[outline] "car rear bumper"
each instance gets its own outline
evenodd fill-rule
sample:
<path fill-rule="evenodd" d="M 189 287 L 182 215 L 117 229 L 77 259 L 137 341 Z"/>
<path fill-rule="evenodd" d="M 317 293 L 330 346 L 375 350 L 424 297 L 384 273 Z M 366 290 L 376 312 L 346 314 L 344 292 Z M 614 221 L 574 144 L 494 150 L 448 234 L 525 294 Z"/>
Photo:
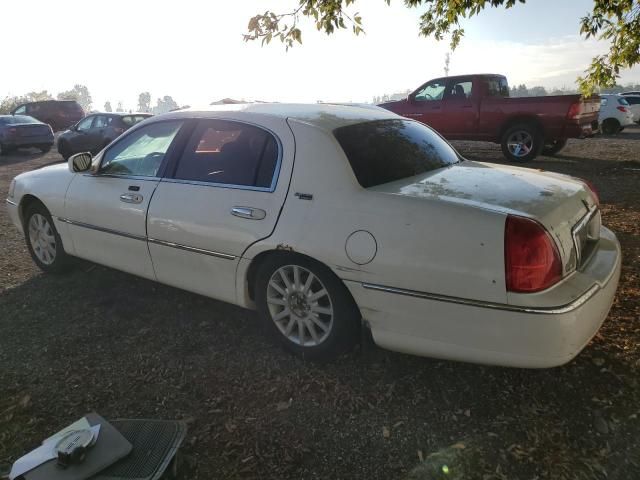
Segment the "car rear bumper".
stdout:
<path fill-rule="evenodd" d="M 54 135 L 37 135 L 35 136 L 16 137 L 4 141 L 5 144 L 12 147 L 25 147 L 32 146 L 49 145 L 53 145 L 54 141 Z"/>
<path fill-rule="evenodd" d="M 592 122 L 581 124 L 570 124 L 566 126 L 563 134 L 564 138 L 578 138 L 580 139 L 593 137 L 598 131 L 598 122 L 596 119 Z"/>
<path fill-rule="evenodd" d="M 591 278 L 591 286 L 567 305 L 540 308 L 509 305 L 498 305 L 448 297 L 436 296 L 349 281 L 345 282 L 369 325 L 375 342 L 383 348 L 411 354 L 477 363 L 529 368 L 544 368 L 562 365 L 574 358 L 589 342 L 603 323 L 612 304 L 620 275 L 621 255 L 619 243 L 613 233 L 603 227 L 599 248 L 580 273 Z"/>

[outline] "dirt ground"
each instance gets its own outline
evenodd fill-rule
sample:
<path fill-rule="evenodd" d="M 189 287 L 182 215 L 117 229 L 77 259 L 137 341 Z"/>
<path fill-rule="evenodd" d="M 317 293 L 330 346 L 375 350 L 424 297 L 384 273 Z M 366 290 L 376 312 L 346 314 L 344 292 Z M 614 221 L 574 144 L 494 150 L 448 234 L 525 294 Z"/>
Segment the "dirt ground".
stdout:
<path fill-rule="evenodd" d="M 287 355 L 266 338 L 255 313 L 88 263 L 81 263 L 73 273 L 59 277 L 41 275 L 30 259 L 23 240 L 0 208 L 0 465 L 5 467 L 48 435 L 93 410 L 108 418 L 148 418 L 185 419 L 189 425 L 181 470 L 183 479 L 402 479 L 424 458 L 453 444 L 463 461 L 437 478 L 496 479 L 640 479 L 640 296 L 640 129 L 635 128 L 613 137 L 574 141 L 556 158 L 540 158 L 529 166 L 571 174 L 593 181 L 600 193 L 605 224 L 617 233 L 624 251 L 622 278 L 615 303 L 600 333 L 576 360 L 561 368 L 539 371 L 488 367 L 408 356 L 384 351 L 365 340 L 358 350 L 328 365 L 309 364 Z M 0 158 L 0 199 L 6 196 L 10 180 L 19 173 L 61 160 L 55 152 L 43 155 L 28 151 Z M 470 159 L 504 162 L 497 145 L 460 142 L 455 145 Z"/>

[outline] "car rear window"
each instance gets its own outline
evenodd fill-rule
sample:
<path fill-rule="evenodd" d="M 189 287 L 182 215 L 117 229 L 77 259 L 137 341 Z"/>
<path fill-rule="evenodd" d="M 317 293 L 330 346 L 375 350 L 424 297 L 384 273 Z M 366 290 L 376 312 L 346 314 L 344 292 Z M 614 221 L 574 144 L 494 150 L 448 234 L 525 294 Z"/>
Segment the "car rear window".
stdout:
<path fill-rule="evenodd" d="M 41 123 L 40 121 L 30 116 L 22 115 L 16 115 L 12 118 L 14 118 L 14 122 L 12 122 L 18 124 L 35 123 Z"/>
<path fill-rule="evenodd" d="M 62 101 L 64 102 L 60 102 L 61 106 L 62 109 L 68 111 L 73 111 L 77 112 L 82 110 L 81 106 L 76 102 L 74 101 Z"/>
<path fill-rule="evenodd" d="M 621 106 L 622 105 L 628 106 L 629 104 L 627 100 L 628 99 L 622 98 L 618 98 L 618 102 Z"/>
<path fill-rule="evenodd" d="M 132 126 L 150 117 L 146 116 L 140 115 L 131 115 L 129 116 L 124 116 L 123 115 L 122 120 L 127 126 Z"/>
<path fill-rule="evenodd" d="M 358 181 L 362 187 L 367 188 L 418 175 L 456 163 L 460 160 L 458 154 L 445 140 L 432 130 L 424 125 L 415 121 L 390 119 L 374 121 L 341 127 L 333 131 L 335 136 L 344 151 Z"/>

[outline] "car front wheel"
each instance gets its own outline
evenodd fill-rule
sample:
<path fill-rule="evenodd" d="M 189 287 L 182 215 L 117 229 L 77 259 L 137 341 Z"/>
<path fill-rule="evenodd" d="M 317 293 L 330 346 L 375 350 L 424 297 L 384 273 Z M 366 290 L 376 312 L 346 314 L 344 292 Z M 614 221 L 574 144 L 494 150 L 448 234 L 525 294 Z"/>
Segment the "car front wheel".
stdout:
<path fill-rule="evenodd" d="M 34 203 L 28 207 L 25 218 L 25 236 L 27 247 L 34 261 L 42 271 L 49 273 L 61 273 L 67 270 L 70 265 L 70 258 L 64 250 L 62 243 L 51 216 L 47 209 L 40 203 Z"/>
<path fill-rule="evenodd" d="M 323 361 L 332 359 L 352 348 L 357 343 L 361 317 L 358 309 L 348 290 L 332 271 L 325 266 L 304 256 L 292 254 L 274 254 L 265 261 L 258 271 L 255 286 L 257 307 L 268 328 L 275 337 L 287 350 L 305 359 Z"/>

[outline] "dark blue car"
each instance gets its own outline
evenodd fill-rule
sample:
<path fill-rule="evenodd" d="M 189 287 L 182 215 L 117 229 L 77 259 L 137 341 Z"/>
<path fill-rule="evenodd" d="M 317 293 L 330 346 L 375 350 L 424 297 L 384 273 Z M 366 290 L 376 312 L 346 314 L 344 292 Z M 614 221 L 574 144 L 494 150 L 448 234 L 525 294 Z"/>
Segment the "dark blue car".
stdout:
<path fill-rule="evenodd" d="M 32 117 L 24 115 L 0 115 L 0 154 L 6 154 L 18 148 L 34 147 L 39 149 L 44 153 L 48 152 L 54 144 L 54 135 L 50 126 Z"/>

